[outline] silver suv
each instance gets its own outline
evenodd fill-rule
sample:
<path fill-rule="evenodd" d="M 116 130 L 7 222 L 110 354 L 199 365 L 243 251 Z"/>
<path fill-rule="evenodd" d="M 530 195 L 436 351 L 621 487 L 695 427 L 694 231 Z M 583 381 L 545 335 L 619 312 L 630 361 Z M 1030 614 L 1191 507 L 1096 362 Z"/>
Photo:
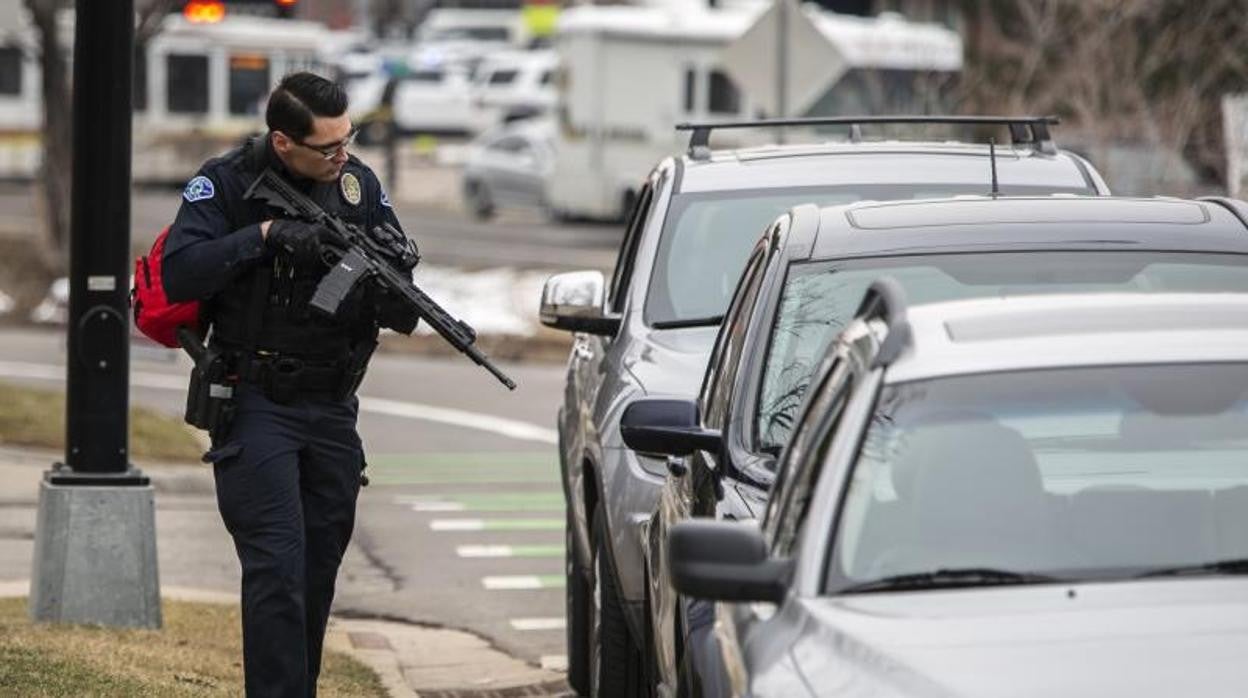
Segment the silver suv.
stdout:
<path fill-rule="evenodd" d="M 1248 678 L 1248 665 L 1233 658 L 1248 642 L 1248 426 L 1248 296 L 1241 294 L 1098 294 L 975 299 L 906 308 L 898 283 L 878 282 L 823 361 L 784 455 L 763 524 L 695 519 L 674 526 L 669 541 L 673 580 L 681 594 L 723 602 L 699 655 L 711 658 L 701 674 L 708 695 L 818 696 L 851 686 L 858 695 L 982 697 L 1240 695 Z"/>
<path fill-rule="evenodd" d="M 638 456 L 623 445 L 617 424 L 628 403 L 639 396 L 690 395 L 698 388 L 719 325 L 751 248 L 772 221 L 795 205 L 806 203 L 828 206 L 867 199 L 888 200 L 986 194 L 996 185 L 1004 195 L 1109 194 L 1102 177 L 1082 158 L 1056 148 L 1048 134 L 1052 119 L 976 117 L 868 117 L 784 122 L 809 126 L 853 128 L 854 139 L 844 142 L 712 151 L 707 144 L 712 128 L 775 127 L 772 122 L 685 126 L 693 132 L 688 153 L 659 162 L 640 189 L 609 284 L 598 271 L 573 272 L 552 277 L 543 292 L 541 320 L 549 326 L 577 333 L 568 365 L 565 399 L 558 413 L 561 465 L 567 505 L 567 602 L 569 682 L 579 693 L 593 695 L 636 695 L 649 683 L 642 526 L 649 518 L 667 472 L 665 459 Z M 1006 127 L 1011 144 L 990 157 L 990 146 L 961 142 L 863 141 L 859 129 L 864 124 L 911 122 Z"/>

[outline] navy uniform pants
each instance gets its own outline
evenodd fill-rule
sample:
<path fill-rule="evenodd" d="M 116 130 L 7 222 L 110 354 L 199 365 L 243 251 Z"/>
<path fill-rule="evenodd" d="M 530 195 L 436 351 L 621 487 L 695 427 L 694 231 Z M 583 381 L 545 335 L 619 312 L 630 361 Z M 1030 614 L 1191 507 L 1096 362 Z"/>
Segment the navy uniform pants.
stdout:
<path fill-rule="evenodd" d="M 275 404 L 253 386 L 241 385 L 236 390 L 238 411 L 229 430 L 206 456 L 214 465 L 219 511 L 236 547 L 242 570 L 242 605 L 245 684 L 247 696 L 315 696 L 323 642 L 338 569 L 352 532 L 364 458 L 356 426 L 359 401 L 298 400 L 290 404 Z"/>

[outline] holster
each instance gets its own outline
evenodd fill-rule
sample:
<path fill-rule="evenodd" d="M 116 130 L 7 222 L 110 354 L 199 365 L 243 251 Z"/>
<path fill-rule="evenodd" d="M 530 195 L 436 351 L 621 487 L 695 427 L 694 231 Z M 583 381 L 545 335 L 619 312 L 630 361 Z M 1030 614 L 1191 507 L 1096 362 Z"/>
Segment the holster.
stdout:
<path fill-rule="evenodd" d="M 362 339 L 355 344 L 344 366 L 342 381 L 335 397 L 342 401 L 354 395 L 363 381 L 370 359 L 379 343 L 374 339 Z"/>
<path fill-rule="evenodd" d="M 236 411 L 234 389 L 238 382 L 237 376 L 231 375 L 226 357 L 216 348 L 201 345 L 200 351 L 192 354 L 196 364 L 191 372 L 185 416 L 185 421 L 193 426 L 208 431 L 214 442 L 227 433 Z"/>

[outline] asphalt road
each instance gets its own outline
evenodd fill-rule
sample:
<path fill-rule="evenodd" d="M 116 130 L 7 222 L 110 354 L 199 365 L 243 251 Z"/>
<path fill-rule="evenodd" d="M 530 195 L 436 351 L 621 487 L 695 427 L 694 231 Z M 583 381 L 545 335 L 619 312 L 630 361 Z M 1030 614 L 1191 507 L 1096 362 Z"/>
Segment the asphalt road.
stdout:
<path fill-rule="evenodd" d="M 344 612 L 466 629 L 523 659 L 558 667 L 563 660 L 563 506 L 554 441 L 554 415 L 562 391 L 563 367 L 549 364 L 502 366 L 520 385 L 510 393 L 485 372 L 466 360 L 383 355 L 377 357 L 361 391 L 360 428 L 368 454 L 371 484 L 362 492 L 354 540 L 389 583 L 341 585 L 335 608 Z M 0 330 L 0 379 L 45 386 L 62 386 L 65 365 L 64 336 L 60 330 L 9 329 Z M 189 363 L 176 352 L 140 343 L 132 347 L 131 402 L 180 416 Z M 210 497 L 200 504 L 212 508 Z"/>
<path fill-rule="evenodd" d="M 619 224 L 559 224 L 546 221 L 536 214 L 525 211 L 505 211 L 493 222 L 480 222 L 449 210 L 420 209 L 397 202 L 396 209 L 405 230 L 418 244 L 426 264 L 474 269 L 503 266 L 527 269 L 573 270 L 586 268 L 608 270 L 612 267 L 623 230 Z M 181 200 L 180 192 L 175 189 L 144 188 L 134 190 L 132 198 L 132 244 L 138 249 L 148 246 L 163 227 L 172 221 Z M 37 230 L 38 212 L 32 187 L 26 184 L 0 183 L 0 232 L 11 234 Z"/>

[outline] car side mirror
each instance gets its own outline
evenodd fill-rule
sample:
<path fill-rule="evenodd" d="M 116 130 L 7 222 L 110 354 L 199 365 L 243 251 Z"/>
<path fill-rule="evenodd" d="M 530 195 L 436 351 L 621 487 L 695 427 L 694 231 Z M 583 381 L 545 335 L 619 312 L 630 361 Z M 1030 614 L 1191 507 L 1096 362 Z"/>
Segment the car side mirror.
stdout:
<path fill-rule="evenodd" d="M 718 601 L 779 603 L 784 600 L 793 570 L 792 558 L 770 558 L 763 534 L 755 522 L 704 520 L 685 520 L 672 527 L 668 537 L 668 563 L 675 589 L 684 596 Z"/>
<path fill-rule="evenodd" d="M 648 398 L 634 400 L 627 406 L 621 418 L 620 432 L 624 443 L 631 449 L 642 453 L 675 456 L 686 456 L 697 450 L 719 453 L 722 446 L 722 432 L 702 428 L 698 423 L 696 403 L 691 400 Z"/>
<path fill-rule="evenodd" d="M 539 314 L 540 321 L 546 326 L 561 330 L 613 337 L 619 330 L 621 319 L 617 316 L 607 315 L 604 311 L 605 281 L 601 271 L 577 271 L 550 276 L 543 289 Z"/>

